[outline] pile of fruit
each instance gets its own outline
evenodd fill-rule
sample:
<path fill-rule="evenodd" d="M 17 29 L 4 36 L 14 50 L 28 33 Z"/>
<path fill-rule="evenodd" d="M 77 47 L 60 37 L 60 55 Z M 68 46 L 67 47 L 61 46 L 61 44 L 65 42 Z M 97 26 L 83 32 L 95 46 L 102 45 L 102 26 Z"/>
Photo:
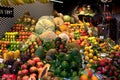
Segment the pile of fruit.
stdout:
<path fill-rule="evenodd" d="M 105 79 L 115 80 L 119 79 L 120 75 L 119 76 L 120 70 L 119 66 L 120 62 L 120 45 L 115 44 L 110 38 L 102 39 L 95 35 L 98 31 L 95 32 L 96 29 L 90 23 L 86 22 L 76 23 L 72 23 L 75 21 L 71 21 L 72 16 L 71 18 L 69 15 L 62 15 L 63 18 L 59 17 L 58 18 L 53 20 L 54 19 L 49 16 L 44 16 L 40 17 L 39 22 L 35 19 L 30 17 L 29 13 L 25 13 L 21 18 L 17 20 L 17 21 L 13 27 L 10 32 L 6 32 L 4 37 L 0 40 L 0 72 L 0 77 L 1 75 L 3 79 L 6 79 L 6 76 L 12 77 L 16 77 L 17 80 L 29 79 L 33 79 L 58 80 L 63 80 L 67 79 L 74 80 L 99 80 L 99 77 L 96 75 L 100 75 Z"/>
<path fill-rule="evenodd" d="M 95 70 L 96 68 L 96 73 L 101 74 L 103 75 L 105 80 L 109 80 L 107 79 L 112 80 L 119 80 L 120 78 L 120 66 L 119 68 L 120 64 L 119 66 L 120 62 L 120 52 L 114 52 L 116 53 L 111 53 L 110 56 L 112 58 L 104 58 L 97 62 L 97 64 L 92 66 Z"/>

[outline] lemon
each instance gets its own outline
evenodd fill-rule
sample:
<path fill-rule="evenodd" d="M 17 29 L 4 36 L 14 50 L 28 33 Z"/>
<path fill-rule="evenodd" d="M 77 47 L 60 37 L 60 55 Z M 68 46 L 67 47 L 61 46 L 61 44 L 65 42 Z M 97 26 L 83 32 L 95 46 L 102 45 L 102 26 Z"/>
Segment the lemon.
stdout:
<path fill-rule="evenodd" d="M 89 64 L 86 64 L 86 67 L 89 68 L 91 67 L 91 64 L 87 63 Z"/>
<path fill-rule="evenodd" d="M 116 45 L 112 48 L 116 50 L 119 48 L 119 45 Z"/>
<path fill-rule="evenodd" d="M 97 54 L 97 57 L 100 58 L 102 56 L 99 54 Z"/>
<path fill-rule="evenodd" d="M 98 42 L 94 42 L 94 44 L 98 44 Z"/>
<path fill-rule="evenodd" d="M 86 46 L 85 49 L 85 51 L 89 51 L 90 49 L 90 47 Z"/>
<path fill-rule="evenodd" d="M 88 51 L 91 53 L 95 52 L 91 49 Z"/>
<path fill-rule="evenodd" d="M 115 52 L 115 50 L 111 50 L 111 52 Z"/>
<path fill-rule="evenodd" d="M 108 51 L 106 49 L 102 49 L 104 53 L 105 52 Z"/>
<path fill-rule="evenodd" d="M 102 58 L 98 58 L 99 62 L 101 59 Z"/>
<path fill-rule="evenodd" d="M 98 60 L 97 56 L 93 56 L 93 60 Z"/>
<path fill-rule="evenodd" d="M 93 54 L 91 53 L 89 53 L 88 56 L 89 58 L 93 58 Z"/>
<path fill-rule="evenodd" d="M 84 55 L 87 55 L 88 53 L 88 51 L 86 51 L 85 50 Z"/>
<path fill-rule="evenodd" d="M 89 62 L 92 63 L 94 62 L 93 59 L 90 59 Z"/>
<path fill-rule="evenodd" d="M 89 57 L 87 56 L 85 56 L 85 60 L 88 61 L 89 61 Z"/>

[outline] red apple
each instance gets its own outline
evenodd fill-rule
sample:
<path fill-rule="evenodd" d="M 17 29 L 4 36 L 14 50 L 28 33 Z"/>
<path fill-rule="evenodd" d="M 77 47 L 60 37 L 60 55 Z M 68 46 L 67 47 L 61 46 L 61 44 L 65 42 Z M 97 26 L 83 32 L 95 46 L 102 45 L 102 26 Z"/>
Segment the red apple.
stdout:
<path fill-rule="evenodd" d="M 21 71 L 22 75 L 26 75 L 28 72 L 28 70 L 26 69 L 24 69 Z"/>
<path fill-rule="evenodd" d="M 42 62 L 37 62 L 37 68 L 43 68 L 44 67 L 44 63 Z"/>
<path fill-rule="evenodd" d="M 35 61 L 35 63 L 36 63 L 41 61 L 39 57 L 35 57 L 34 56 L 33 61 Z"/>
<path fill-rule="evenodd" d="M 37 71 L 37 68 L 35 66 L 31 66 L 33 67 L 30 67 L 29 71 L 32 73 Z"/>
<path fill-rule="evenodd" d="M 21 67 L 21 69 L 27 69 L 27 65 L 26 64 L 22 64 Z"/>

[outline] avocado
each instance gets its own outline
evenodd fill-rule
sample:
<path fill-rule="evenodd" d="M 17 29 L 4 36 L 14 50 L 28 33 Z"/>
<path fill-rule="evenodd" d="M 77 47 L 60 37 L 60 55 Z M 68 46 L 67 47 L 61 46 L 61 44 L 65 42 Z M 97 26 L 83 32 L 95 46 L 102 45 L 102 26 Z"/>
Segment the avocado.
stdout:
<path fill-rule="evenodd" d="M 41 60 L 44 60 L 45 59 L 45 55 L 44 50 L 42 46 L 39 46 L 37 50 L 35 51 L 35 55 L 39 57 L 40 57 Z"/>

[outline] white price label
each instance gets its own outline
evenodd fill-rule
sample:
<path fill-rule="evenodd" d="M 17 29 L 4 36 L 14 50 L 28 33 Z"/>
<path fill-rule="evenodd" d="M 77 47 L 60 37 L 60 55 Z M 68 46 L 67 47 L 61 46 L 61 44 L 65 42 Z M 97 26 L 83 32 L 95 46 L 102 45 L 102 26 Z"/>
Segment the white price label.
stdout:
<path fill-rule="evenodd" d="M 100 36 L 101 39 L 104 39 L 104 36 Z"/>
<path fill-rule="evenodd" d="M 3 59 L 1 57 L 0 59 L 0 63 L 3 63 Z"/>

